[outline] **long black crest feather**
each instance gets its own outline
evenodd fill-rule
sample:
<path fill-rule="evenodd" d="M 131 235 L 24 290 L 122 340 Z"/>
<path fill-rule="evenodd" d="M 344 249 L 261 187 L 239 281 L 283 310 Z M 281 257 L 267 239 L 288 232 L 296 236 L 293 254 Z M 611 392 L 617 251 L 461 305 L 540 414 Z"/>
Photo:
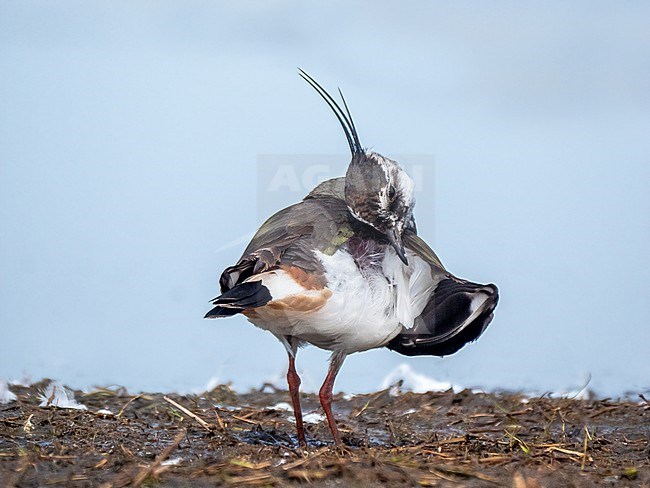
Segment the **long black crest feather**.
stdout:
<path fill-rule="evenodd" d="M 362 152 L 362 148 L 359 140 L 358 135 L 351 113 L 349 109 L 346 101 L 340 88 L 338 88 L 339 93 L 344 105 L 351 130 L 352 135 L 357 149 Z"/>
<path fill-rule="evenodd" d="M 337 118 L 343 129 L 353 157 L 356 155 L 363 154 L 363 149 L 360 143 L 357 131 L 347 104 L 340 89 L 338 90 L 345 108 L 345 113 L 338 104 L 324 88 L 302 69 L 298 68 L 300 76 L 309 83 L 326 102 Z"/>

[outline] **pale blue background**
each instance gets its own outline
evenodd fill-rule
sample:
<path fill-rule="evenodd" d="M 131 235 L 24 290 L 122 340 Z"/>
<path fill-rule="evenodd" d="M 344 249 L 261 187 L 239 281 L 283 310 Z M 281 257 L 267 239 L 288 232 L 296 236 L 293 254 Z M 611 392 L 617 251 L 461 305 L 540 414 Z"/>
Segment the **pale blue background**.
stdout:
<path fill-rule="evenodd" d="M 646 2 L 330 2 L 322 9 L 309 2 L 43 2 L 0 1 L 0 378 L 52 376 L 77 387 L 116 383 L 132 389 L 189 391 L 202 388 L 214 377 L 244 389 L 283 375 L 286 359 L 282 345 L 240 318 L 217 322 L 202 320 L 222 268 L 236 261 L 244 245 L 222 247 L 258 227 L 260 216 L 281 207 L 258 209 L 257 160 L 259 154 L 340 154 L 339 175 L 347 164 L 346 145 L 337 122 L 316 95 L 296 74 L 300 65 L 329 88 L 343 87 L 365 143 L 384 153 L 431 155 L 435 161 L 435 183 L 419 196 L 416 211 L 421 235 L 436 248 L 447 266 L 460 276 L 499 284 L 502 296 L 493 324 L 481 340 L 449 358 L 406 358 L 385 350 L 354 355 L 344 367 L 337 387 L 349 391 L 375 390 L 389 371 L 404 362 L 420 373 L 466 386 L 557 391 L 580 387 L 591 373 L 591 388 L 606 396 L 647 390 L 650 385 L 648 298 L 650 230 L 650 4 Z M 298 363 L 308 389 L 314 389 L 325 372 L 327 354 L 312 349 L 302 352 Z"/>

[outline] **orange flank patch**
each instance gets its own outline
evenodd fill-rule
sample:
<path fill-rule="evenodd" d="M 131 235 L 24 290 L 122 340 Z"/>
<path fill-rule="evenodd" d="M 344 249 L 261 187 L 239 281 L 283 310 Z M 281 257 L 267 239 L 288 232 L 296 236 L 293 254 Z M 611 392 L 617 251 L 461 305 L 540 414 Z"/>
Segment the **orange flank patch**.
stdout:
<path fill-rule="evenodd" d="M 326 278 L 323 276 L 318 276 L 311 274 L 296 266 L 282 265 L 280 268 L 283 275 L 292 279 L 299 285 L 294 293 L 286 295 L 280 298 L 273 299 L 264 306 L 246 310 L 242 312 L 246 317 L 252 320 L 259 318 L 263 318 L 266 320 L 278 320 L 290 313 L 309 313 L 317 311 L 323 307 L 328 301 L 332 295 L 332 291 L 326 288 Z"/>
<path fill-rule="evenodd" d="M 255 311 L 255 309 L 247 309 L 241 312 L 241 314 L 245 316 L 249 319 L 255 319 L 259 317 L 259 313 L 258 315 Z"/>
<path fill-rule="evenodd" d="M 290 295 L 281 299 L 271 301 L 264 306 L 253 309 L 249 309 L 242 312 L 247 318 L 252 319 L 262 317 L 269 318 L 275 316 L 279 318 L 291 312 L 308 313 L 314 312 L 322 308 L 333 294 L 329 289 L 325 288 L 320 291 L 308 291 L 305 293 Z"/>
<path fill-rule="evenodd" d="M 305 312 L 313 312 L 318 310 L 324 306 L 332 295 L 332 292 L 328 289 L 324 289 L 317 293 L 315 292 L 291 295 L 278 300 L 274 300 L 268 303 L 265 307 L 274 310 L 286 312 L 290 311 Z"/>
<path fill-rule="evenodd" d="M 297 283 L 306 289 L 311 290 L 320 290 L 324 289 L 327 283 L 326 277 L 324 275 L 310 274 L 300 268 L 295 266 L 281 265 L 279 268 L 286 272 L 288 276 L 292 277 Z"/>

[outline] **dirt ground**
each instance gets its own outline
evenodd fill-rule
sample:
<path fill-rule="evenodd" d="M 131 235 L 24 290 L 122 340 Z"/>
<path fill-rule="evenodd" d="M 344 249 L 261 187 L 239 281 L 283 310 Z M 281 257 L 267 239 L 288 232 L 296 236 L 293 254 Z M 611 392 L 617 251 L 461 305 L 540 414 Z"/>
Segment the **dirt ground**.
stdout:
<path fill-rule="evenodd" d="M 200 395 L 129 394 L 121 389 L 98 389 L 90 393 L 74 392 L 76 400 L 87 407 L 87 411 L 40 406 L 47 380 L 28 387 L 10 386 L 18 400 L 0 406 L 0 486 L 187 486 L 254 485 L 275 486 L 306 484 L 314 486 L 465 486 L 560 487 L 606 485 L 650 487 L 650 403 L 641 398 L 628 401 L 527 398 L 517 394 L 477 394 L 469 391 L 416 394 L 391 390 L 351 397 L 339 394 L 335 399 L 335 412 L 347 447 L 334 448 L 316 396 L 303 394 L 303 409 L 306 415 L 309 450 L 304 454 L 296 448 L 292 413 L 288 408 L 288 393 L 270 388 L 239 395 L 224 385 Z"/>

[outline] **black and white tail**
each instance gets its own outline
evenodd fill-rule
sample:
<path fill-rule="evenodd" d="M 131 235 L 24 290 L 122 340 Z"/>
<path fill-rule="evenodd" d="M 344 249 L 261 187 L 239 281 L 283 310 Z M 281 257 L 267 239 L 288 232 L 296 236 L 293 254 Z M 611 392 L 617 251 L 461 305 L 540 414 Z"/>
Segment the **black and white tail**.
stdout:
<path fill-rule="evenodd" d="M 273 299 L 272 298 L 268 288 L 263 285 L 261 281 L 250 281 L 242 283 L 236 285 L 211 301 L 215 307 L 206 314 L 205 318 L 229 317 L 250 308 L 254 308 L 263 306 Z"/>

